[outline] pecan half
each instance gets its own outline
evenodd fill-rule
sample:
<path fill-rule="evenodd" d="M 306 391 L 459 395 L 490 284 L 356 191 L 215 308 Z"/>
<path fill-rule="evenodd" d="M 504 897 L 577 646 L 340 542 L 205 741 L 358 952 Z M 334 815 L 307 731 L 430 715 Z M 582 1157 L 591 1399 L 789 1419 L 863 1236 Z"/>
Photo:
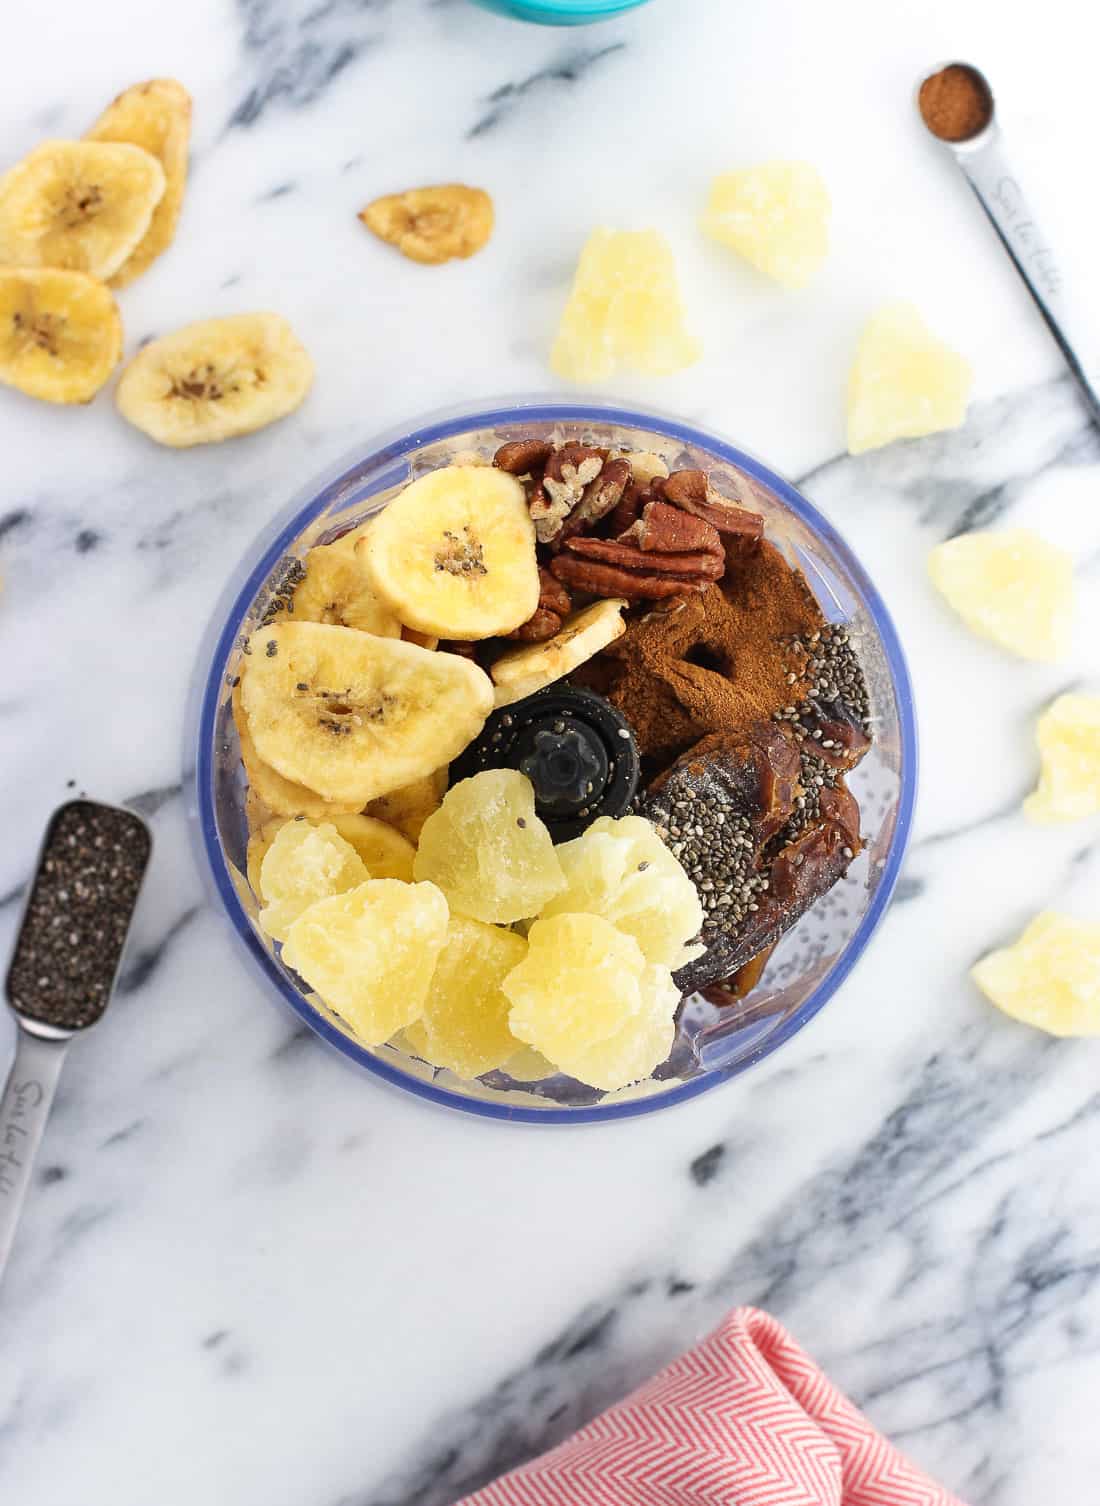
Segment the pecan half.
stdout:
<path fill-rule="evenodd" d="M 631 478 L 630 467 L 624 459 L 606 461 L 599 474 L 586 488 L 580 501 L 566 520 L 562 532 L 563 539 L 572 537 L 593 527 L 617 506 Z"/>
<path fill-rule="evenodd" d="M 703 519 L 661 501 L 654 501 L 645 505 L 641 517 L 618 537 L 618 542 L 635 545 L 645 551 L 659 551 L 673 553 L 700 551 L 719 555 L 723 553 L 720 535 L 714 527 Z"/>
<path fill-rule="evenodd" d="M 626 489 L 619 503 L 610 515 L 607 531 L 612 537 L 617 537 L 627 531 L 641 515 L 646 505 L 655 498 L 648 483 L 641 484 L 635 480 Z"/>
<path fill-rule="evenodd" d="M 564 619 L 573 608 L 569 591 L 544 567 L 539 565 L 540 594 L 539 604 L 531 618 L 518 628 L 503 636 L 509 639 L 527 642 L 542 642 L 554 637 L 561 627 Z"/>
<path fill-rule="evenodd" d="M 708 582 L 692 578 L 644 573 L 618 567 L 563 552 L 551 561 L 550 567 L 557 578 L 572 587 L 598 597 L 622 597 L 631 601 L 655 600 L 704 590 Z"/>
<path fill-rule="evenodd" d="M 555 637 L 562 627 L 562 619 L 556 612 L 539 607 L 529 620 L 518 628 L 502 636 L 507 639 L 523 642 L 545 642 Z"/>
<path fill-rule="evenodd" d="M 550 455 L 552 447 L 549 442 L 537 440 L 518 440 L 502 444 L 494 455 L 493 465 L 513 475 L 521 476 L 541 471 Z"/>
<path fill-rule="evenodd" d="M 764 535 L 764 520 L 759 514 L 740 507 L 718 493 L 711 485 L 707 473 L 696 469 L 686 469 L 675 472 L 659 483 L 660 495 L 668 502 L 688 513 L 707 522 L 721 533 L 733 534 L 750 539 L 758 539 Z"/>
<path fill-rule="evenodd" d="M 566 503 L 554 504 L 541 481 L 533 487 L 528 496 L 528 510 L 535 527 L 536 541 L 547 545 L 556 539 L 571 508 Z"/>
<path fill-rule="evenodd" d="M 558 536 L 566 519 L 580 503 L 588 486 L 598 477 L 603 467 L 605 453 L 593 447 L 570 443 L 552 451 L 547 459 L 542 480 L 530 497 L 529 509 L 536 528 L 538 542 L 552 543 Z"/>
<path fill-rule="evenodd" d="M 641 550 L 635 546 L 616 541 L 583 537 L 570 539 L 565 545 L 566 549 L 576 555 L 627 570 L 633 569 L 650 574 L 667 574 L 702 583 L 720 578 L 725 572 L 725 554 L 706 551 L 675 553 Z"/>
<path fill-rule="evenodd" d="M 600 453 L 583 446 L 571 445 L 549 452 L 543 475 L 530 493 L 528 501 L 529 513 L 535 525 L 536 538 L 539 543 L 552 544 L 558 539 L 564 523 L 583 496 L 585 489 L 598 475 L 603 463 Z"/>
<path fill-rule="evenodd" d="M 563 618 L 572 611 L 572 600 L 566 587 L 560 582 L 544 567 L 540 565 L 539 570 L 540 593 L 539 608 L 551 611 Z"/>

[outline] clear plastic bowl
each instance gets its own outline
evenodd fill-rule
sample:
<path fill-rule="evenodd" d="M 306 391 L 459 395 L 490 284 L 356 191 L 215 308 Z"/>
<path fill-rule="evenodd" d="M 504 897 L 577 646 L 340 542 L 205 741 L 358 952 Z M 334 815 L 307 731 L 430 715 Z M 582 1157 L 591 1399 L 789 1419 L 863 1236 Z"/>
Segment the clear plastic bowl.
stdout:
<path fill-rule="evenodd" d="M 185 783 L 200 866 L 244 953 L 269 989 L 330 1044 L 375 1076 L 438 1104 L 502 1120 L 581 1123 L 622 1118 L 669 1107 L 717 1086 L 764 1059 L 809 1022 L 835 992 L 861 955 L 890 901 L 909 835 L 917 782 L 917 746 L 911 684 L 900 643 L 883 601 L 847 544 L 813 506 L 782 478 L 733 445 L 677 419 L 609 404 L 538 398 L 450 412 L 380 439 L 335 468 L 293 501 L 263 534 L 233 576 L 203 645 L 186 725 Z M 771 539 L 805 574 L 829 621 L 849 624 L 867 678 L 876 742 L 849 781 L 861 807 L 865 848 L 847 875 L 784 936 L 754 990 L 737 1006 L 717 1009 L 696 996 L 686 1006 L 671 1059 L 649 1082 L 606 1096 L 562 1076 L 523 1084 L 498 1071 L 470 1084 L 388 1047 L 367 1048 L 279 961 L 278 950 L 256 925 L 256 904 L 244 875 L 247 832 L 244 811 L 245 786 L 229 704 L 229 682 L 238 670 L 241 637 L 254 626 L 257 606 L 286 563 L 338 527 L 376 512 L 408 480 L 472 450 L 488 456 L 505 440 L 550 435 L 661 452 L 673 465 L 708 468 L 718 481 L 751 485 Z"/>

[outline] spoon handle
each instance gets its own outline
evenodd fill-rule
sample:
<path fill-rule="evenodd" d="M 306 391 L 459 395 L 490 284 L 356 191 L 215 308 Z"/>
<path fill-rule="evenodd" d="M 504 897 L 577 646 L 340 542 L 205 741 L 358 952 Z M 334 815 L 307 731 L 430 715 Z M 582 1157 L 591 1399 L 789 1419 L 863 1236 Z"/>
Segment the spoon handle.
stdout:
<path fill-rule="evenodd" d="M 12 1247 L 21 1210 L 31 1178 L 35 1157 L 45 1129 L 65 1055 L 70 1042 L 69 1038 L 47 1039 L 34 1035 L 20 1025 L 17 1032 L 15 1057 L 0 1102 L 0 1276 L 1 1280 Z"/>
<path fill-rule="evenodd" d="M 1055 252 L 1042 233 L 1028 205 L 1003 148 L 999 130 L 995 126 L 972 148 L 958 147 L 954 154 L 965 176 L 1026 285 L 1096 419 L 1100 420 L 1100 394 L 1079 351 L 1091 347 L 1091 338 L 1086 321 L 1071 299 Z"/>

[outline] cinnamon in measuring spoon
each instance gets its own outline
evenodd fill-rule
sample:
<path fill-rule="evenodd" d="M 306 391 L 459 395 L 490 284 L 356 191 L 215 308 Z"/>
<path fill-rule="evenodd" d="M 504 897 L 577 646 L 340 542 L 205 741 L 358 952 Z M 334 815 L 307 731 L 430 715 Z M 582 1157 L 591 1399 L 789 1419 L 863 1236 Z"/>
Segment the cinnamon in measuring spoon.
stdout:
<path fill-rule="evenodd" d="M 982 133 L 991 122 L 993 115 L 993 98 L 988 83 L 979 71 L 967 64 L 953 63 L 925 79 L 920 86 L 918 104 L 924 122 L 933 135 L 946 142 L 959 143 L 970 141 Z"/>

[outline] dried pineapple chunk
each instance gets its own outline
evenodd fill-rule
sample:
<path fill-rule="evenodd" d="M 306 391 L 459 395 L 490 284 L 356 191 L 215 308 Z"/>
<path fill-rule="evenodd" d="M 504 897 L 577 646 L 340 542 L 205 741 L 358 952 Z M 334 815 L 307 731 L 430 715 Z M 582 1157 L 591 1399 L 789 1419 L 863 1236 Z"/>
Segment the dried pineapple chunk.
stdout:
<path fill-rule="evenodd" d="M 433 812 L 439 809 L 448 784 L 448 769 L 445 765 L 430 774 L 370 801 L 366 813 L 394 827 L 412 843 L 418 842 L 424 823 Z"/>
<path fill-rule="evenodd" d="M 276 816 L 263 821 L 251 830 L 246 849 L 246 874 L 249 884 L 255 895 L 260 896 L 260 872 L 262 863 L 276 835 L 286 823 L 284 818 Z M 248 794 L 251 798 L 255 792 L 250 788 Z"/>
<path fill-rule="evenodd" d="M 891 443 L 895 439 L 920 437 L 959 427 L 965 420 L 974 374 L 968 361 L 932 335 L 915 306 L 906 302 L 895 302 L 884 307 L 865 325 L 850 373 L 848 391 L 848 451 L 854 455 Z"/>
<path fill-rule="evenodd" d="M 372 878 L 392 878 L 411 883 L 415 849 L 412 843 L 391 825 L 362 813 L 343 814 L 334 812 L 325 815 L 325 822 L 333 827 L 342 839 L 351 845 L 366 867 L 368 876 Z M 249 839 L 246 863 L 249 880 L 255 892 L 260 893 L 259 873 L 261 864 L 277 833 L 288 823 L 277 816 L 260 825 Z M 296 816 L 295 821 L 317 828 L 317 823 L 302 822 L 302 818 Z"/>
<path fill-rule="evenodd" d="M 523 1046 L 505 1063 L 503 1069 L 515 1082 L 528 1083 L 543 1081 L 558 1074 L 559 1069 L 539 1052 L 528 1046 Z"/>
<path fill-rule="evenodd" d="M 260 926 L 277 941 L 284 941 L 290 926 L 304 910 L 318 900 L 342 893 L 366 881 L 371 875 L 353 846 L 343 838 L 332 823 L 315 824 L 304 819 L 287 821 L 274 836 L 260 864 L 259 887 L 264 904 L 259 916 Z"/>
<path fill-rule="evenodd" d="M 1081 820 L 1100 812 L 1100 695 L 1066 694 L 1057 698 L 1038 720 L 1037 738 L 1042 765 L 1038 788 L 1024 803 L 1025 814 L 1033 821 L 1047 823 Z"/>
<path fill-rule="evenodd" d="M 113 286 L 122 287 L 138 276 L 171 244 L 175 234 L 186 184 L 192 101 L 186 89 L 176 79 L 157 78 L 130 87 L 115 98 L 86 134 L 86 139 L 129 143 L 144 149 L 159 161 L 165 173 L 165 189 L 142 239 L 111 278 Z"/>
<path fill-rule="evenodd" d="M 454 258 L 469 258 L 489 241 L 494 225 L 493 200 L 484 190 L 457 184 L 447 184 L 410 190 L 377 198 L 360 211 L 358 218 L 373 233 L 402 252 L 407 258 L 423 264 L 442 264 Z"/>
<path fill-rule="evenodd" d="M 281 956 L 366 1045 L 380 1045 L 416 1020 L 422 1012 L 433 973 L 447 934 L 448 908 L 443 894 L 431 883 L 406 884 L 394 879 L 368 880 L 345 893 L 315 902 L 291 924 Z"/>
<path fill-rule="evenodd" d="M 989 954 L 972 969 L 971 977 L 994 1005 L 1012 1017 L 1056 1036 L 1100 1036 L 1100 926 L 1050 911 L 1038 914 L 1014 945 Z"/>
<path fill-rule="evenodd" d="M 652 822 L 640 816 L 600 817 L 581 836 L 556 848 L 567 884 L 541 911 L 542 918 L 565 913 L 594 913 L 604 917 L 639 943 L 647 962 L 675 970 L 699 953 L 687 944 L 699 935 L 704 917 L 697 890 L 682 866 L 660 839 Z"/>
<path fill-rule="evenodd" d="M 597 915 L 565 914 L 535 921 L 529 932 L 527 957 L 503 979 L 502 989 L 511 1001 L 510 1027 L 514 1035 L 562 1067 L 613 1037 L 638 1015 L 642 1005 L 641 982 L 647 964 L 638 943 Z"/>
<path fill-rule="evenodd" d="M 775 161 L 720 175 L 713 182 L 701 225 L 705 233 L 735 250 L 756 269 L 790 289 L 806 287 L 828 255 L 831 200 L 821 175 L 810 163 L 796 161 Z"/>
<path fill-rule="evenodd" d="M 656 230 L 633 232 L 596 228 L 583 248 L 570 294 L 551 353 L 551 366 L 560 377 L 579 382 L 598 382 L 610 379 L 622 368 L 656 376 L 676 372 L 696 362 L 701 352 L 700 344 L 686 332 L 673 254 L 664 236 Z"/>
<path fill-rule="evenodd" d="M 521 1047 L 508 1026 L 510 1001 L 500 988 L 504 977 L 523 960 L 528 943 L 513 932 L 452 913 L 421 1019 L 409 1026 L 406 1033 L 410 1045 L 421 1057 L 466 1079 L 474 1079 L 507 1063 Z"/>
<path fill-rule="evenodd" d="M 332 814 L 327 818 L 337 831 L 356 851 L 368 870 L 371 879 L 390 878 L 412 882 L 415 849 L 411 841 L 394 827 L 383 821 L 363 813 L 350 814 Z"/>
<path fill-rule="evenodd" d="M 122 353 L 122 325 L 114 298 L 101 282 L 83 273 L 52 269 L 32 270 L 0 268 L 0 382 L 41 400 L 63 404 L 88 403 L 109 377 Z"/>
<path fill-rule="evenodd" d="M 638 1013 L 609 1038 L 585 1050 L 560 1056 L 559 1066 L 570 1076 L 591 1086 L 607 1091 L 614 1091 L 647 1078 L 670 1054 L 675 1037 L 674 1015 L 682 997 L 668 969 L 660 966 L 648 966 L 639 980 L 641 1006 Z"/>
<path fill-rule="evenodd" d="M 971 630 L 1023 658 L 1044 663 L 1064 658 L 1070 647 L 1073 607 L 1073 562 L 1068 553 L 1027 529 L 971 533 L 948 540 L 931 551 L 927 565 L 933 583 Z"/>
<path fill-rule="evenodd" d="M 84 141 L 46 141 L 0 178 L 0 263 L 25 267 L 54 267 L 84 272 L 102 279 L 110 278 L 139 244 L 165 191 L 165 173 L 158 159 L 134 144 Z"/>
<path fill-rule="evenodd" d="M 563 884 L 562 869 L 546 826 L 536 815 L 531 781 L 515 770 L 492 769 L 457 783 L 446 795 L 439 810 L 424 822 L 414 866 L 415 879 L 437 883 L 454 910 L 484 922 L 506 924 L 537 915 Z"/>

